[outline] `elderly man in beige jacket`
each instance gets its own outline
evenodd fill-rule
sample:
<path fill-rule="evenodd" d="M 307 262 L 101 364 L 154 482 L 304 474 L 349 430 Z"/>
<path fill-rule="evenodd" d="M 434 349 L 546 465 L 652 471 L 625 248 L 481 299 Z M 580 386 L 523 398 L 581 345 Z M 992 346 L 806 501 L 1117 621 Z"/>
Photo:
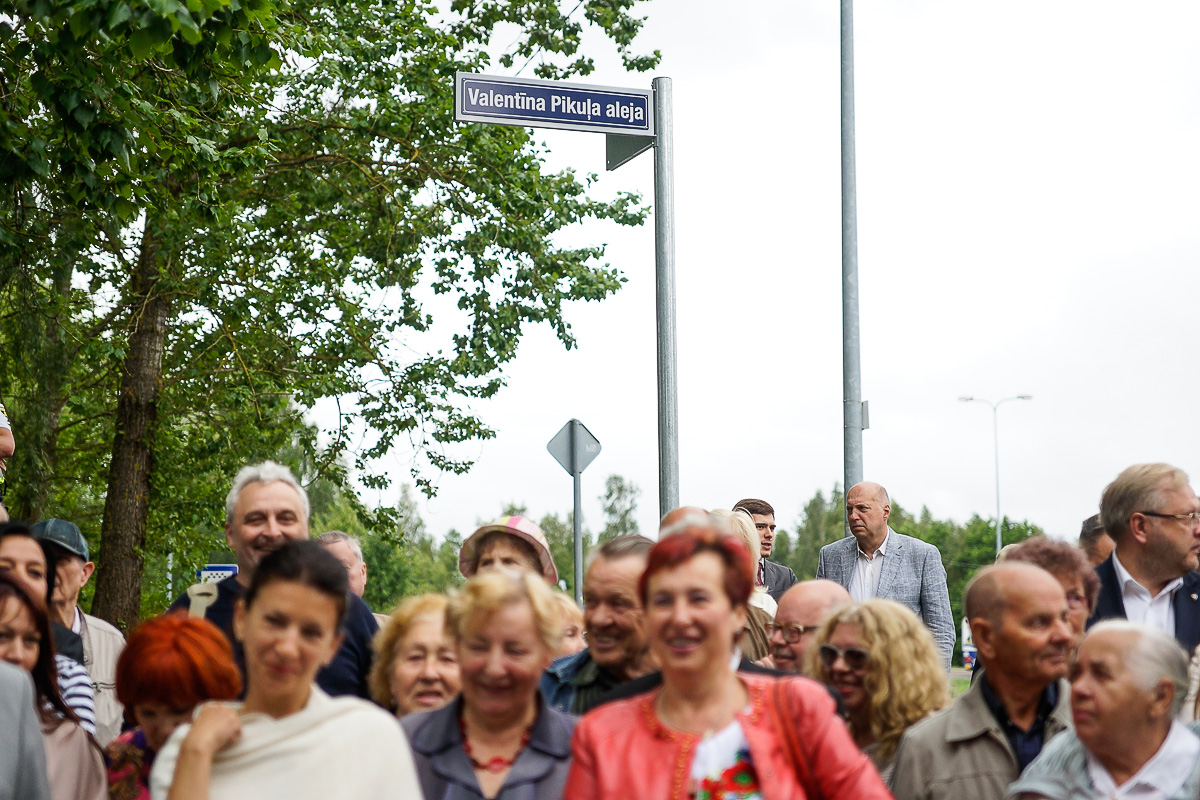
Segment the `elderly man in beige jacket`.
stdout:
<path fill-rule="evenodd" d="M 973 637 L 986 668 L 971 688 L 948 708 L 910 728 L 902 737 L 897 751 L 891 787 L 896 800 L 999 800 L 1050 738 L 1070 726 L 1069 686 L 1064 679 L 1075 643 L 1063 587 L 1049 572 L 1030 564 L 1006 563 L 984 569 L 966 586 L 965 605 Z"/>
<path fill-rule="evenodd" d="M 61 519 L 48 519 L 33 525 L 32 532 L 43 544 L 56 549 L 55 566 L 56 577 L 52 602 L 52 619 L 80 636 L 82 640 L 85 666 L 91 678 L 95 699 L 96 723 L 96 738 L 103 746 L 120 734 L 124 708 L 117 699 L 115 689 L 116 662 L 125 644 L 125 638 L 118 629 L 103 620 L 83 612 L 78 603 L 81 591 L 93 574 L 95 566 L 90 559 L 88 545 L 77 524 Z"/>

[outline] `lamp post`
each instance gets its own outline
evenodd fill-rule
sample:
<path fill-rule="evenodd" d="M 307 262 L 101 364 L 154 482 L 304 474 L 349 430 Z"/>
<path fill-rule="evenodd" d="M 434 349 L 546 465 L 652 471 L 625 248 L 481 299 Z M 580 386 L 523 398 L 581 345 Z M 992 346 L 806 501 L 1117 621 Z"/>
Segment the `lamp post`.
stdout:
<path fill-rule="evenodd" d="M 995 524 L 996 542 L 996 551 L 998 555 L 1002 547 L 1001 531 L 999 467 L 998 442 L 998 407 L 1005 402 L 1013 400 L 1029 400 L 1033 397 L 1029 395 L 1020 395 L 1003 398 L 995 402 L 985 399 L 965 396 L 957 398 L 962 402 L 979 402 L 990 406 L 993 412 L 994 451 L 995 463 L 996 520 Z"/>

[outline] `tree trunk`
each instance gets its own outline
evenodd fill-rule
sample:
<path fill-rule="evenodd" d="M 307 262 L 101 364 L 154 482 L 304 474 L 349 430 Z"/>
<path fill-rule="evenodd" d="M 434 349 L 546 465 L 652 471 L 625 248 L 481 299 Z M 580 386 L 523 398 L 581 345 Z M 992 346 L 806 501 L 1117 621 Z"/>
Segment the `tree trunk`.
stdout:
<path fill-rule="evenodd" d="M 173 255 L 165 245 L 156 213 L 147 216 L 138 263 L 129 283 L 128 307 L 134 308 L 128 349 L 122 367 L 121 386 L 117 404 L 116 425 L 103 519 L 101 546 L 93 613 L 126 631 L 139 619 L 143 564 L 142 548 L 146 532 L 153 463 L 152 443 L 162 382 L 162 368 L 167 323 L 172 308 L 172 296 L 159 285 Z"/>
<path fill-rule="evenodd" d="M 23 411 L 18 429 L 17 450 L 11 463 L 12 475 L 19 476 L 8 499 L 12 518 L 34 521 L 46 518 L 53 479 L 57 472 L 58 429 L 66 399 L 65 387 L 71 364 L 71 354 L 63 338 L 62 319 L 37 314 L 30 322 L 39 328 L 29 343 L 30 385 L 34 390 L 28 392 L 22 403 Z M 60 299 L 68 296 L 74 271 L 74 259 L 62 261 L 54 267 L 51 279 L 52 295 Z"/>

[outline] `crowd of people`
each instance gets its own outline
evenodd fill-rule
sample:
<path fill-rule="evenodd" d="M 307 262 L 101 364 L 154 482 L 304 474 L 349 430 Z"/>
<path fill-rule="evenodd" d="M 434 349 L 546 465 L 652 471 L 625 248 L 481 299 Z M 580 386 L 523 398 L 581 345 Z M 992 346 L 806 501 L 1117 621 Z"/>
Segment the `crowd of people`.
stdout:
<path fill-rule="evenodd" d="M 530 519 L 510 515 L 478 528 L 462 545 L 458 562 L 466 583 L 452 592 L 407 597 L 388 613 L 372 613 L 361 598 L 369 575 L 357 540 L 337 530 L 310 537 L 308 496 L 288 468 L 266 461 L 240 470 L 226 500 L 226 537 L 238 570 L 224 581 L 191 585 L 166 612 L 123 634 L 79 609 L 79 594 L 93 572 L 88 543 L 77 526 L 63 519 L 0 526 L 0 728 L 11 745 L 0 749 L 0 799 L 115 800 L 263 797 L 520 798 L 586 800 L 623 797 L 708 800 L 1020 798 L 1200 798 L 1200 728 L 1194 722 L 1200 689 L 1200 631 L 1200 503 L 1181 470 L 1161 463 L 1130 466 L 1103 491 L 1098 515 L 1084 522 L 1078 545 L 1037 537 L 1005 549 L 967 583 L 962 604 L 978 654 L 968 690 L 952 701 L 949 667 L 956 637 L 942 557 L 932 545 L 891 530 L 889 494 L 877 483 L 861 483 L 846 492 L 847 537 L 821 548 L 817 578 L 803 581 L 774 560 L 775 510 L 762 499 L 743 499 L 726 509 L 678 508 L 663 517 L 657 539 L 621 535 L 594 548 L 584 573 L 582 610 L 558 586 L 558 571 L 543 533 Z"/>

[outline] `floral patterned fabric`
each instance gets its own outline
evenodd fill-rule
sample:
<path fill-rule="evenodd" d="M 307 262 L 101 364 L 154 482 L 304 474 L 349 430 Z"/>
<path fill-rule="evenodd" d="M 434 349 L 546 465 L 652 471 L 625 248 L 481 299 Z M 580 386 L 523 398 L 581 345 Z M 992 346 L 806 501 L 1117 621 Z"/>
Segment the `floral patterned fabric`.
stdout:
<path fill-rule="evenodd" d="M 149 749 L 143 732 L 138 728 L 120 735 L 104 749 L 108 768 L 109 796 L 111 800 L 151 800 L 148 786 L 150 770 L 154 759 L 154 752 Z"/>
<path fill-rule="evenodd" d="M 691 770 L 693 786 L 690 796 L 696 800 L 762 800 L 759 779 L 749 752 L 749 745 L 739 724 L 736 720 L 727 727 L 703 740 L 697 747 Z"/>

